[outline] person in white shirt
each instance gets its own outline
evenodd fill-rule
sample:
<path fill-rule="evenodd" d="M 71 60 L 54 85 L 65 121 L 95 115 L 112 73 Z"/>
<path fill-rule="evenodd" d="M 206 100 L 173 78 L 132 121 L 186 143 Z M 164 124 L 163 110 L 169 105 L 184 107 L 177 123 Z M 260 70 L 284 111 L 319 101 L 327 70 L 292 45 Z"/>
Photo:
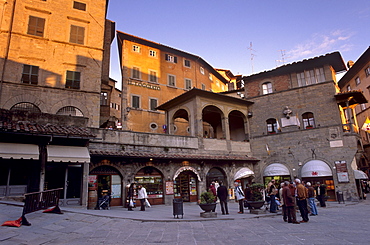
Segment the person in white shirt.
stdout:
<path fill-rule="evenodd" d="M 141 204 L 141 208 L 140 211 L 145 211 L 145 202 L 146 198 L 148 198 L 146 190 L 142 185 L 138 185 L 138 199 L 139 199 Z"/>

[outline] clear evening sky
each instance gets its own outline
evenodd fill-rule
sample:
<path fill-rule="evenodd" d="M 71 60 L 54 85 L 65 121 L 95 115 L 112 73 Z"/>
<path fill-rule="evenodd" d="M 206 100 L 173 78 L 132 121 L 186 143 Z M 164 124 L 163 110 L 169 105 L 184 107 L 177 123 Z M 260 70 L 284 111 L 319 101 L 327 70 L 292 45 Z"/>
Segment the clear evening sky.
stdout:
<path fill-rule="evenodd" d="M 108 18 L 116 23 L 116 30 L 120 31 L 166 45 L 201 57 L 213 67 L 230 70 L 235 74 L 247 75 L 273 69 L 278 66 L 336 51 L 341 53 L 345 62 L 349 60 L 355 61 L 370 46 L 370 0 L 234 0 L 138 0 L 134 1 L 118 0 L 110 0 L 108 8 Z M 117 45 L 115 41 L 112 46 L 111 69 L 110 76 L 120 82 L 120 72 Z"/>

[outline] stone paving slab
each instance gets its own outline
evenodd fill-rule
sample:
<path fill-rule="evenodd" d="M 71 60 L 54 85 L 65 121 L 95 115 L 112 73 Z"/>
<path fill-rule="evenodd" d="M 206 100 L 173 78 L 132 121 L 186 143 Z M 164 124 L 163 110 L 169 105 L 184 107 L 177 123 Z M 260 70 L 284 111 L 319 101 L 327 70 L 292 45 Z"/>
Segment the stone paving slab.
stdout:
<path fill-rule="evenodd" d="M 369 244 L 368 236 L 370 201 L 366 200 L 359 203 L 348 203 L 344 204 L 329 203 L 327 208 L 319 208 L 319 215 L 310 217 L 310 222 L 296 225 L 283 222 L 281 215 L 271 214 L 257 216 L 250 214 L 237 214 L 238 208 L 236 203 L 230 203 L 230 214 L 228 219 L 218 218 L 223 216 L 219 214 L 217 219 L 206 219 L 200 217 L 200 208 L 196 205 L 190 204 L 184 205 L 184 220 L 172 219 L 172 206 L 158 205 L 144 212 L 136 211 L 130 212 L 123 208 L 113 208 L 109 210 L 85 210 L 79 207 L 61 207 L 65 214 L 47 214 L 40 211 L 25 215 L 32 226 L 21 226 L 20 228 L 0 226 L 0 245 L 25 244 L 105 244 L 197 244 L 274 244 Z M 0 223 L 19 218 L 22 212 L 22 206 L 0 204 Z"/>

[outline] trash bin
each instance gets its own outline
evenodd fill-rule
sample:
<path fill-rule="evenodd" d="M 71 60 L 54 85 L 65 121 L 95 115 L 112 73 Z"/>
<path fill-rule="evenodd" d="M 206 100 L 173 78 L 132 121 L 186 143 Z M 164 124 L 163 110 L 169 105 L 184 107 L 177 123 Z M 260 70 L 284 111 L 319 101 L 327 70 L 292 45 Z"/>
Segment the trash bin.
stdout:
<path fill-rule="evenodd" d="M 343 202 L 344 204 L 344 198 L 343 193 L 344 192 L 340 191 L 335 192 L 337 193 L 337 197 L 338 203 L 339 203 Z"/>
<path fill-rule="evenodd" d="M 174 219 L 176 215 L 177 217 L 178 219 L 180 214 L 181 215 L 183 219 L 183 199 L 181 198 L 176 198 L 174 199 L 173 200 L 173 211 Z"/>

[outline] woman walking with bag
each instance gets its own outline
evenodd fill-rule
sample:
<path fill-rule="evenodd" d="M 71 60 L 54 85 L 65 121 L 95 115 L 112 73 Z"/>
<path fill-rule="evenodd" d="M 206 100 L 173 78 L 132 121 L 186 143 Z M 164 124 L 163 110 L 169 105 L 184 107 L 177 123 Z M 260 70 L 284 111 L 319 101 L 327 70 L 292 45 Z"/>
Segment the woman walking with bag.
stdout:
<path fill-rule="evenodd" d="M 146 190 L 142 185 L 138 185 L 138 199 L 139 199 L 141 203 L 141 207 L 140 211 L 145 211 L 145 200 L 148 198 Z"/>

